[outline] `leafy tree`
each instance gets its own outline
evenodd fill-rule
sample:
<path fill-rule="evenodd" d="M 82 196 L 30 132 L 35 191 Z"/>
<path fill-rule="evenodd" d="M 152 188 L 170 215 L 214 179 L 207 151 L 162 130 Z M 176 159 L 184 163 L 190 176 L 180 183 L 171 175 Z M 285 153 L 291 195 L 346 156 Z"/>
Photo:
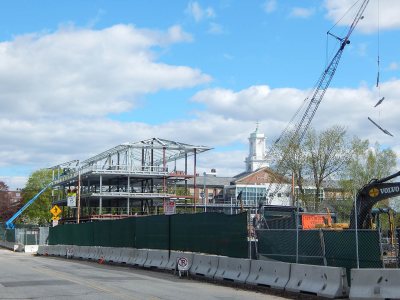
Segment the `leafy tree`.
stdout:
<path fill-rule="evenodd" d="M 0 181 L 0 222 L 4 222 L 8 219 L 9 213 L 9 203 L 8 186 L 2 181 Z"/>
<path fill-rule="evenodd" d="M 345 171 L 342 175 L 341 185 L 346 191 L 351 192 L 357 191 L 373 179 L 377 179 L 385 177 L 393 173 L 394 169 L 396 166 L 396 155 L 394 151 L 389 148 L 383 148 L 377 143 L 371 148 L 368 140 L 362 140 L 358 138 L 354 138 L 352 142 L 352 155 Z"/>
<path fill-rule="evenodd" d="M 356 137 L 351 142 L 352 149 L 350 158 L 346 166 L 341 175 L 339 186 L 342 191 L 341 201 L 332 201 L 332 205 L 342 221 L 348 221 L 350 217 L 350 213 L 353 206 L 355 194 L 366 184 L 370 182 L 372 179 L 385 177 L 393 173 L 394 169 L 396 166 L 396 155 L 393 150 L 388 148 L 384 149 L 377 143 L 371 148 L 369 140 L 362 140 Z M 387 205 L 387 201 L 382 201 L 379 205 Z"/>
<path fill-rule="evenodd" d="M 346 131 L 344 127 L 340 126 L 334 126 L 317 134 L 315 130 L 309 130 L 305 139 L 304 145 L 307 157 L 307 162 L 310 169 L 310 173 L 315 190 L 314 200 L 317 207 L 318 206 L 319 195 L 325 181 L 335 175 L 337 175 L 345 169 L 351 157 L 351 145 L 345 138 Z"/>
<path fill-rule="evenodd" d="M 294 177 L 295 183 L 299 189 L 300 195 L 302 199 L 306 197 L 303 187 L 305 178 L 307 171 L 307 157 L 303 147 L 297 143 L 294 142 L 293 133 L 289 133 L 282 137 L 274 150 L 276 150 L 272 153 L 275 163 L 274 168 L 277 174 L 284 174 L 289 171 Z M 279 179 L 275 180 L 279 182 Z"/>
<path fill-rule="evenodd" d="M 50 188 L 40 195 L 38 199 L 32 204 L 28 207 L 19 219 L 18 222 L 43 225 L 48 223 L 51 217 L 49 211 L 51 208 L 52 198 Z M 47 185 L 51 182 L 52 178 L 52 171 L 47 169 L 41 169 L 31 174 L 25 187 L 22 192 L 23 202 L 24 204 L 34 197 L 38 193 Z"/>
<path fill-rule="evenodd" d="M 351 148 L 350 142 L 345 137 L 345 131 L 344 127 L 338 126 L 334 126 L 319 133 L 312 129 L 308 131 L 301 144 L 298 144 L 292 133 L 282 137 L 276 148 L 275 156 L 275 160 L 280 162 L 276 164 L 275 168 L 278 173 L 285 174 L 289 170 L 293 175 L 297 186 L 299 190 L 298 196 L 305 206 L 318 209 L 320 191 L 326 181 L 341 172 L 345 167 L 350 156 Z M 314 186 L 315 190 L 312 194 L 305 192 L 305 186 Z"/>
<path fill-rule="evenodd" d="M 9 187 L 2 181 L 0 181 L 0 192 L 3 191 L 8 191 Z"/>

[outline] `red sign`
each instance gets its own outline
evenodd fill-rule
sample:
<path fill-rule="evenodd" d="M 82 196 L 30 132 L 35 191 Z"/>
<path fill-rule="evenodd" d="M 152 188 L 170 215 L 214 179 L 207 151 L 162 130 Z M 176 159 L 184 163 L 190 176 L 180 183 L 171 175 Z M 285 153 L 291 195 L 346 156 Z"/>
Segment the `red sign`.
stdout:
<path fill-rule="evenodd" d="M 303 214 L 302 217 L 302 225 L 303 229 L 315 229 L 317 224 L 325 224 L 325 220 L 327 220 L 328 216 L 329 215 L 313 214 Z"/>

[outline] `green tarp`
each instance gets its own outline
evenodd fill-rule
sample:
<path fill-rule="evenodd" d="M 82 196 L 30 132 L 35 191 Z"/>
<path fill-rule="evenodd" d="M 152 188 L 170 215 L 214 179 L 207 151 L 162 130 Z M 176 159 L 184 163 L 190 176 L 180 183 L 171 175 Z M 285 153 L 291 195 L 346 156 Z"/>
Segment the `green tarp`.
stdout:
<path fill-rule="evenodd" d="M 162 215 L 156 216 L 132 217 L 120 220 L 101 221 L 88 223 L 59 225 L 50 229 L 49 236 L 49 244 L 61 244 L 85 246 L 126 247 L 173 250 L 188 251 L 243 258 L 248 257 L 247 228 L 247 214 L 227 215 L 220 213 L 201 213 L 197 214 L 180 214 L 168 216 Z"/>

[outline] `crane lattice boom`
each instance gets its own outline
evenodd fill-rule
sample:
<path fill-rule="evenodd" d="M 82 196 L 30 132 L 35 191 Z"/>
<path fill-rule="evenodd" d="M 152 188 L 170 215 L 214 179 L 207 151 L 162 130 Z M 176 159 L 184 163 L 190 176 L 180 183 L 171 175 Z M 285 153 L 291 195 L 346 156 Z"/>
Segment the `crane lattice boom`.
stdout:
<path fill-rule="evenodd" d="M 364 0 L 356 14 L 355 18 L 350 26 L 346 35 L 344 38 L 335 37 L 341 42 L 339 49 L 324 70 L 311 93 L 311 97 L 308 97 L 309 101 L 308 105 L 302 117 L 295 127 L 290 137 L 290 144 L 299 145 L 303 139 L 316 112 L 334 76 L 346 45 L 350 44 L 349 38 L 360 20 L 363 18 L 363 14 L 370 0 Z M 284 155 L 277 164 L 278 171 L 286 159 L 289 151 L 285 151 Z M 272 197 L 278 192 L 282 184 L 277 184 L 272 194 Z M 287 127 L 281 135 L 281 137 L 285 134 Z M 267 190 L 270 190 L 272 184 L 271 182 Z M 282 139 L 278 138 L 277 142 Z"/>

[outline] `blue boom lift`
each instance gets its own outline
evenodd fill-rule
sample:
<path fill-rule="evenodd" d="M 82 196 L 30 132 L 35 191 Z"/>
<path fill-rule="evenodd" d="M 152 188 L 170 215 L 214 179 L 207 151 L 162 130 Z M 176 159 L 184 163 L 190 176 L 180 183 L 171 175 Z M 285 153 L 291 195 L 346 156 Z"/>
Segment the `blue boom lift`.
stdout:
<path fill-rule="evenodd" d="M 38 193 L 31 199 L 20 209 L 8 220 L 6 221 L 5 226 L 6 229 L 11 229 L 15 228 L 14 222 L 16 218 L 20 216 L 28 207 L 38 199 L 38 197 L 50 187 L 52 186 L 53 182 L 51 182 L 46 186 Z"/>

